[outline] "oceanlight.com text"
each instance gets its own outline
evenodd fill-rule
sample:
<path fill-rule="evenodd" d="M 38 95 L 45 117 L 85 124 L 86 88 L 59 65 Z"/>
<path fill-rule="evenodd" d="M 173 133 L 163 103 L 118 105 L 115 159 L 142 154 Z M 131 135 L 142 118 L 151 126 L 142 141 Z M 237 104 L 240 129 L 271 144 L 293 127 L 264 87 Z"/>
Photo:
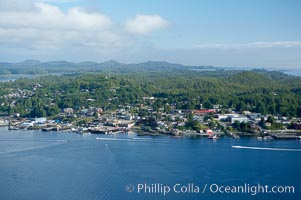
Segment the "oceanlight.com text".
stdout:
<path fill-rule="evenodd" d="M 260 184 L 253 185 L 245 183 L 240 185 L 223 185 L 212 183 L 214 184 L 200 184 L 190 183 L 182 184 L 178 183 L 171 185 L 159 183 L 139 183 L 135 185 L 130 184 L 126 186 L 126 191 L 130 193 L 134 192 L 140 194 L 152 194 L 167 195 L 171 193 L 180 194 L 203 194 L 207 193 L 216 194 L 248 194 L 253 196 L 260 194 L 295 194 L 295 186 L 284 185 L 272 185 Z"/>
<path fill-rule="evenodd" d="M 258 185 L 251 185 L 246 183 L 242 185 L 229 186 L 231 185 L 225 185 L 211 184 L 209 187 L 209 191 L 212 193 L 219 193 L 224 194 L 222 193 L 229 194 L 248 194 L 252 195 L 263 194 L 294 194 L 295 192 L 295 187 L 293 186 L 286 186 L 276 185 L 272 186 L 266 185 L 256 184 Z"/>

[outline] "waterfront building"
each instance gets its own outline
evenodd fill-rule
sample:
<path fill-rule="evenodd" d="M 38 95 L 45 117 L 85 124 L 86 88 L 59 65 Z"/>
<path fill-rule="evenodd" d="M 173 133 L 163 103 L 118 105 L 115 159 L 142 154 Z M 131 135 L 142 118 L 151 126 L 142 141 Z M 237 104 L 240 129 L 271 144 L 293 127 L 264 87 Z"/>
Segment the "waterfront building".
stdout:
<path fill-rule="evenodd" d="M 242 122 L 248 122 L 248 118 L 245 116 L 240 116 L 238 117 L 231 117 L 231 123 L 235 123 L 235 121 L 237 121 L 241 123 Z"/>

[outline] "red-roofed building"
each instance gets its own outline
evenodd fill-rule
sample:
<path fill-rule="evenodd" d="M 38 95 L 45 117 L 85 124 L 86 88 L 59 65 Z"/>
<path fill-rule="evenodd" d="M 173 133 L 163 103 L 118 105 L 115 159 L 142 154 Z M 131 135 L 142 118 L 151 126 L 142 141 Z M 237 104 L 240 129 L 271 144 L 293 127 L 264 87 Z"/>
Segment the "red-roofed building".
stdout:
<path fill-rule="evenodd" d="M 208 135 L 212 135 L 213 133 L 213 131 L 211 129 L 207 129 L 206 132 Z"/>
<path fill-rule="evenodd" d="M 210 113 L 214 113 L 217 111 L 214 109 L 204 109 L 202 110 L 193 110 L 192 113 L 196 115 L 204 115 Z"/>

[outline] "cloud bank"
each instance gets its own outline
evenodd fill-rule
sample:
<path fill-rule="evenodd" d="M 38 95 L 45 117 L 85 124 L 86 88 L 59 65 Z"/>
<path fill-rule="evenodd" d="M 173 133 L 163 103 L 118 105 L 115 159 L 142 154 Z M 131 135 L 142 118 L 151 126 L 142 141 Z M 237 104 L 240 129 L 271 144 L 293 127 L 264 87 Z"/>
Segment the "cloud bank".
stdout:
<path fill-rule="evenodd" d="M 108 51 L 116 49 L 121 49 L 128 46 L 133 42 L 128 38 L 128 33 L 139 34 L 144 34 L 149 33 L 164 27 L 168 22 L 158 15 L 137 15 L 135 18 L 126 20 L 125 25 L 118 25 L 113 22 L 110 17 L 99 12 L 90 12 L 80 7 L 73 7 L 64 11 L 58 7 L 41 1 L 35 2 L 31 0 L 0 0 L 0 44 L 10 47 L 14 47 L 32 49 L 38 49 L 68 47 L 89 47 L 97 49 L 102 49 Z M 124 29 L 124 26 L 129 28 L 127 33 Z"/>
<path fill-rule="evenodd" d="M 15 11 L 13 12 L 20 11 L 18 12 L 30 11 L 34 10 L 34 2 L 33 4 L 32 0 L 0 0 L 0 12 L 2 13 L 4 11 Z"/>

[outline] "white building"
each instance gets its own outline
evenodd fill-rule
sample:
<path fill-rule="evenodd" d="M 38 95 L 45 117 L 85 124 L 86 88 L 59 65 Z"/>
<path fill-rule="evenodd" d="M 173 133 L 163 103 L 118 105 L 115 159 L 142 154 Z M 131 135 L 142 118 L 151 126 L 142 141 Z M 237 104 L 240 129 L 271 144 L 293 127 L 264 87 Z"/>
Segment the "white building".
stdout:
<path fill-rule="evenodd" d="M 240 116 L 238 117 L 231 117 L 231 123 L 235 123 L 235 121 L 237 121 L 241 123 L 242 122 L 248 122 L 248 118 L 244 116 Z"/>
<path fill-rule="evenodd" d="M 227 115 L 218 115 L 218 120 L 224 120 L 228 119 L 229 116 Z"/>
<path fill-rule="evenodd" d="M 34 123 L 38 124 L 42 124 L 46 123 L 47 119 L 48 118 L 42 117 L 40 118 L 35 118 L 35 119 Z"/>

